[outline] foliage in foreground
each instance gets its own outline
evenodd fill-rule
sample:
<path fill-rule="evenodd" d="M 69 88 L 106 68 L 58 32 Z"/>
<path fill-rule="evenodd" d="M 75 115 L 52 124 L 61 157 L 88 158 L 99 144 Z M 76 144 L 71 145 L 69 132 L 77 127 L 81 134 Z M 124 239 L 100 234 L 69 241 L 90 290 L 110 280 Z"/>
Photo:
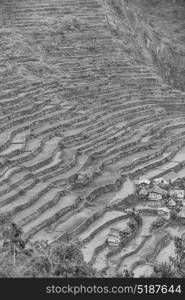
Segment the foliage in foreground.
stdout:
<path fill-rule="evenodd" d="M 54 245 L 49 245 L 48 242 L 42 241 L 26 244 L 22 238 L 23 234 L 20 228 L 17 227 L 16 224 L 9 224 L 2 233 L 2 238 L 0 250 L 0 277 L 49 277 L 97 277 L 100 275 L 94 270 L 84 261 L 80 243 L 78 242 L 67 244 L 60 242 Z"/>
<path fill-rule="evenodd" d="M 21 278 L 19 277 L 35 278 L 58 277 L 65 278 L 106 277 L 106 273 L 98 272 L 87 263 L 84 260 L 81 248 L 81 243 L 77 241 L 69 243 L 59 242 L 54 244 L 50 244 L 46 241 L 38 241 L 31 243 L 25 243 L 22 230 L 14 222 L 4 226 L 1 226 L 0 241 L 0 278 Z M 166 278 L 185 277 L 185 253 L 183 240 L 177 236 L 174 240 L 175 250 L 175 257 L 170 257 L 170 261 L 154 265 L 153 273 L 150 277 L 157 278 Z M 122 274 L 116 272 L 115 277 L 129 278 L 134 277 L 134 273 L 129 272 L 126 268 Z"/>
<path fill-rule="evenodd" d="M 154 266 L 154 271 L 151 277 L 158 278 L 184 278 L 185 276 L 185 252 L 184 243 L 182 239 L 178 237 L 175 237 L 174 241 L 175 249 L 175 256 L 169 258 L 169 262 L 165 262 L 158 264 Z"/>

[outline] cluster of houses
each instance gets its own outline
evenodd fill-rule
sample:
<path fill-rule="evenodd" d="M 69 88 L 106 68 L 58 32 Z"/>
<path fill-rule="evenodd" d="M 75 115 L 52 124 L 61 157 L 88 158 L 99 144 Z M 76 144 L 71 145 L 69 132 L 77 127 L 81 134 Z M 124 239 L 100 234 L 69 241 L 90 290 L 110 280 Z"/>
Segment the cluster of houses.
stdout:
<path fill-rule="evenodd" d="M 169 173 L 164 175 L 164 176 L 152 179 L 144 178 L 140 178 L 136 184 L 137 188 L 136 187 L 136 192 L 139 198 L 139 199 L 148 201 L 149 203 L 153 203 L 158 206 L 159 210 L 161 209 L 161 213 L 168 213 L 173 210 L 177 212 L 177 217 L 185 220 L 185 188 L 182 188 L 183 185 L 175 172 L 169 172 Z M 133 228 L 130 223 L 130 222 L 126 223 L 121 229 L 118 227 L 112 227 L 107 237 L 106 241 L 109 246 L 117 246 L 124 240 L 130 236 L 133 232 Z M 136 216 L 139 212 L 134 210 L 130 212 Z"/>
<path fill-rule="evenodd" d="M 155 178 L 151 180 L 146 178 L 141 178 L 138 180 L 137 187 L 137 193 L 140 199 L 144 199 L 148 201 L 157 203 L 158 205 L 166 203 L 164 204 L 170 209 L 177 209 L 178 215 L 178 217 L 183 218 L 185 219 L 185 190 L 181 188 L 179 188 L 179 180 L 178 175 L 174 172 L 169 172 L 169 173 L 161 177 Z M 178 183 L 177 185 L 177 181 L 178 179 Z"/>

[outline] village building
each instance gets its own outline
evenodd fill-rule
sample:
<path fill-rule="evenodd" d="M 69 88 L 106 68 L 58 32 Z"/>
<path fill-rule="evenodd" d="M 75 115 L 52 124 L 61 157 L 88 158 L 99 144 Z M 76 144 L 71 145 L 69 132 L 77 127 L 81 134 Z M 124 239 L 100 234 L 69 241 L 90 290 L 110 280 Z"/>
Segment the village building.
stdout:
<path fill-rule="evenodd" d="M 150 180 L 145 178 L 140 178 L 138 182 L 139 185 L 146 185 L 146 186 L 150 185 Z"/>
<path fill-rule="evenodd" d="M 177 172 L 176 174 L 174 171 L 172 171 L 166 174 L 161 177 L 157 178 L 156 178 L 152 181 L 157 184 L 158 186 L 158 184 L 169 185 L 171 183 L 175 182 L 178 178 Z"/>
<path fill-rule="evenodd" d="M 169 183 L 162 177 L 157 178 L 153 179 L 153 183 L 157 185 L 164 184 L 162 185 L 166 185 Z"/>
<path fill-rule="evenodd" d="M 181 219 L 185 219 L 185 208 L 181 209 L 179 213 L 178 212 L 177 217 Z"/>
<path fill-rule="evenodd" d="M 163 208 L 158 208 L 157 212 L 158 216 L 165 218 L 169 218 L 169 212 L 170 212 L 169 208 L 165 207 L 161 207 Z"/>
<path fill-rule="evenodd" d="M 109 233 L 107 239 L 108 244 L 112 246 L 112 245 L 114 246 L 119 245 L 120 241 L 121 241 L 121 237 L 118 229 L 116 228 L 111 228 Z"/>
<path fill-rule="evenodd" d="M 120 242 L 120 238 L 118 237 L 113 236 L 109 235 L 107 239 L 108 244 L 111 246 L 118 246 Z"/>
<path fill-rule="evenodd" d="M 163 198 L 163 196 L 167 194 L 167 191 L 157 186 L 154 186 L 149 192 L 149 194 L 148 199 L 152 201 L 156 201 L 164 199 Z"/>
<path fill-rule="evenodd" d="M 172 199 L 171 198 L 167 205 L 169 208 L 175 208 L 177 205 L 177 203 Z"/>
<path fill-rule="evenodd" d="M 125 227 L 120 229 L 121 228 L 113 227 L 111 228 L 109 233 L 107 239 L 108 244 L 112 246 L 115 246 L 120 244 L 122 238 L 127 236 L 131 234 L 132 230 L 131 229 L 128 225 L 125 225 Z"/>
<path fill-rule="evenodd" d="M 169 193 L 171 197 L 176 197 L 178 199 L 183 200 L 185 196 L 185 191 L 183 190 L 177 189 L 173 189 L 175 190 L 170 190 L 170 193 Z"/>
<path fill-rule="evenodd" d="M 140 196 L 143 197 L 141 196 L 146 197 L 149 193 L 149 191 L 144 187 L 143 186 L 139 192 L 139 196 Z"/>
<path fill-rule="evenodd" d="M 136 211 L 131 208 L 127 208 L 129 209 L 125 209 L 126 214 L 131 214 Z"/>

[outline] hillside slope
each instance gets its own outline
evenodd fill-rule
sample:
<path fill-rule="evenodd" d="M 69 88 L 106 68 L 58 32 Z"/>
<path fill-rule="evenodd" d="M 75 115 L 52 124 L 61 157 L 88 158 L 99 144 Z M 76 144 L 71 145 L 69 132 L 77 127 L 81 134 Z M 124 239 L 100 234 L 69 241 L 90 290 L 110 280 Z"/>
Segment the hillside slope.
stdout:
<path fill-rule="evenodd" d="M 9 1 L 0 2 L 0 88 L 0 205 L 1 215 L 10 217 L 23 228 L 26 239 L 48 239 L 51 243 L 58 239 L 86 238 L 95 229 L 95 234 L 102 233 L 101 237 L 91 244 L 91 234 L 84 252 L 85 258 L 94 264 L 97 253 L 103 253 L 105 245 L 99 248 L 107 234 L 107 222 L 114 224 L 125 218 L 123 211 L 129 204 L 125 199 L 134 192 L 133 180 L 144 173 L 152 176 L 172 168 L 183 169 L 185 164 L 184 146 L 185 122 L 184 109 L 185 105 L 184 80 L 184 71 L 183 2 L 172 4 L 172 1 L 153 1 L 152 7 L 141 1 L 105 0 L 25 0 Z M 179 23 L 171 21 L 177 13 L 181 17 Z M 120 210 L 120 200 L 123 205 Z"/>

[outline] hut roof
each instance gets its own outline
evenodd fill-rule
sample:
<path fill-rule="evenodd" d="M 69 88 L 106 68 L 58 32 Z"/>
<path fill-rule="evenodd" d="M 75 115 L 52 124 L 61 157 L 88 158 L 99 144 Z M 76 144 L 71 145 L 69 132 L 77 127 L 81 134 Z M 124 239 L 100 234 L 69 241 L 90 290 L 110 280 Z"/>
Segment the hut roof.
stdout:
<path fill-rule="evenodd" d="M 140 178 L 138 182 L 140 184 L 145 184 L 149 185 L 150 184 L 150 180 L 145 178 Z"/>
<path fill-rule="evenodd" d="M 154 186 L 150 191 L 150 192 L 162 195 L 165 194 L 167 194 L 167 191 L 166 190 L 161 188 L 162 187 Z"/>
<path fill-rule="evenodd" d="M 180 189 L 175 189 L 170 191 L 170 195 L 175 195 L 179 196 L 184 197 L 185 193 L 184 190 Z"/>
<path fill-rule="evenodd" d="M 139 195 L 144 195 L 144 196 L 148 195 L 148 190 L 147 189 L 143 187 L 139 192 Z"/>
<path fill-rule="evenodd" d="M 116 228 L 112 228 L 114 227 L 110 228 L 110 232 L 109 232 L 108 236 L 111 236 L 119 238 L 119 232 L 121 231 Z"/>
<path fill-rule="evenodd" d="M 169 206 L 175 207 L 176 206 L 176 202 L 172 199 L 170 199 L 170 201 L 168 203 Z"/>

